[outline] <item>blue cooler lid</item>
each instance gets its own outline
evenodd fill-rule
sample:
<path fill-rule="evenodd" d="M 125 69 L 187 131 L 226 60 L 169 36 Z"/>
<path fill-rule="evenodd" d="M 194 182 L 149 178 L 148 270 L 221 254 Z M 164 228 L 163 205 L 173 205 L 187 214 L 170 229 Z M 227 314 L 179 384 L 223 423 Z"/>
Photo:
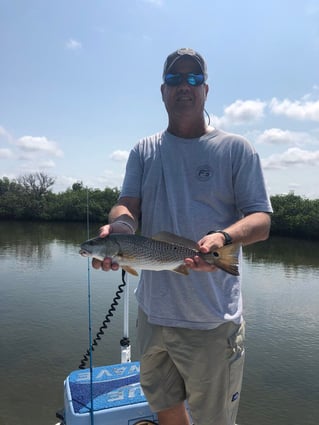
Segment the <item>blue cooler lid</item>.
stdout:
<path fill-rule="evenodd" d="M 93 368 L 92 372 L 93 378 L 93 410 L 96 411 L 104 409 L 108 409 L 126 405 L 147 402 L 140 386 L 140 366 L 139 362 L 130 362 Z M 72 402 L 73 409 L 75 413 L 86 413 L 90 411 L 91 407 L 91 388 L 90 369 L 78 370 L 72 372 L 67 379 L 70 395 Z"/>

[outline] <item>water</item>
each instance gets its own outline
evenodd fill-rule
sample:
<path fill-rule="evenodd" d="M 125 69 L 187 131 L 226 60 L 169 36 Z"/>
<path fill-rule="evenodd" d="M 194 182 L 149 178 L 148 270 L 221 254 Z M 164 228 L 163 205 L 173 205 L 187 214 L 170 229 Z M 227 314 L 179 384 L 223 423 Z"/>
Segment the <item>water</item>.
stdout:
<path fill-rule="evenodd" d="M 0 425 L 51 425 L 55 423 L 55 412 L 63 406 L 63 381 L 69 373 L 77 368 L 88 345 L 87 304 L 87 260 L 78 255 L 78 246 L 87 236 L 85 226 L 73 224 L 41 224 L 0 222 L 0 358 L 1 362 L 0 375 Z M 246 248 L 244 260 L 244 284 L 245 316 L 247 324 L 247 357 L 243 389 L 238 420 L 239 425 L 317 425 L 319 416 L 319 342 L 318 319 L 319 281 L 319 243 L 273 238 L 268 241 Z M 92 327 L 95 335 L 113 298 L 121 278 L 120 273 L 105 273 L 91 269 L 90 273 L 92 289 Z M 121 302 L 109 327 L 94 353 L 94 366 L 120 362 L 119 342 L 123 334 L 123 307 Z M 132 358 L 137 359 L 134 347 L 136 306 L 133 293 L 138 279 L 130 277 L 130 333 L 132 344 Z M 92 226 L 91 235 L 95 235 L 97 229 Z"/>

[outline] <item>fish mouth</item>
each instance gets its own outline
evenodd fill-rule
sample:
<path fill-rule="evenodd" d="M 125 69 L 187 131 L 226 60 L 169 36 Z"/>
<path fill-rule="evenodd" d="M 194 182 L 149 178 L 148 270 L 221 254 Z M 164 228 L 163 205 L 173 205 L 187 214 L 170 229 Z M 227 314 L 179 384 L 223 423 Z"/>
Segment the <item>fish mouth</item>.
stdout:
<path fill-rule="evenodd" d="M 84 257 L 86 257 L 90 256 L 90 253 L 87 251 L 83 249 L 80 249 L 79 254 Z"/>

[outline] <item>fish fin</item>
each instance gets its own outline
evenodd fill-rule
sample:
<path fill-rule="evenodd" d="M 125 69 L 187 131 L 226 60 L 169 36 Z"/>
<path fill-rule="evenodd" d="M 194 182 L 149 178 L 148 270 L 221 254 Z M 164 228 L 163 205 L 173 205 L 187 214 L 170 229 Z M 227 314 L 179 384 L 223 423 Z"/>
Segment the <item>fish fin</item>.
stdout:
<path fill-rule="evenodd" d="M 163 231 L 152 236 L 152 239 L 159 241 L 166 242 L 172 244 L 180 245 L 194 250 L 199 250 L 199 247 L 197 243 L 191 240 L 174 234 L 169 232 Z"/>
<path fill-rule="evenodd" d="M 239 276 L 238 263 L 238 256 L 239 244 L 230 244 L 232 245 L 227 245 L 210 253 L 204 255 L 204 260 L 212 264 L 230 274 L 235 276 Z"/>
<path fill-rule="evenodd" d="M 172 271 L 179 274 L 188 275 L 189 273 L 188 269 L 185 264 L 182 264 L 177 267 L 174 269 L 170 271 Z"/>
<path fill-rule="evenodd" d="M 135 276 L 138 276 L 138 272 L 136 270 L 129 266 L 122 266 L 122 269 L 126 271 L 126 272 L 131 274 Z"/>

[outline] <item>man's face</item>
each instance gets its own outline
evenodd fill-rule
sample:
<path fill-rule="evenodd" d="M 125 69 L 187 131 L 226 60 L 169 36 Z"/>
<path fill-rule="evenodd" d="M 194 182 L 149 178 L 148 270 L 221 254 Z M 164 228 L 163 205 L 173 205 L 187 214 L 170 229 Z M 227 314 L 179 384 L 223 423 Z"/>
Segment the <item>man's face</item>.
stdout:
<path fill-rule="evenodd" d="M 197 86 L 192 86 L 188 84 L 185 78 L 184 78 L 181 84 L 177 86 L 169 86 L 164 83 L 161 87 L 162 98 L 165 104 L 166 109 L 169 115 L 172 114 L 184 115 L 189 113 L 193 114 L 198 114 L 202 116 L 208 91 L 208 85 L 204 83 L 204 84 Z M 178 73 L 185 75 L 189 73 L 199 74 L 202 73 L 201 69 L 198 63 L 191 58 L 186 56 L 178 60 L 168 72 L 173 74 Z"/>

